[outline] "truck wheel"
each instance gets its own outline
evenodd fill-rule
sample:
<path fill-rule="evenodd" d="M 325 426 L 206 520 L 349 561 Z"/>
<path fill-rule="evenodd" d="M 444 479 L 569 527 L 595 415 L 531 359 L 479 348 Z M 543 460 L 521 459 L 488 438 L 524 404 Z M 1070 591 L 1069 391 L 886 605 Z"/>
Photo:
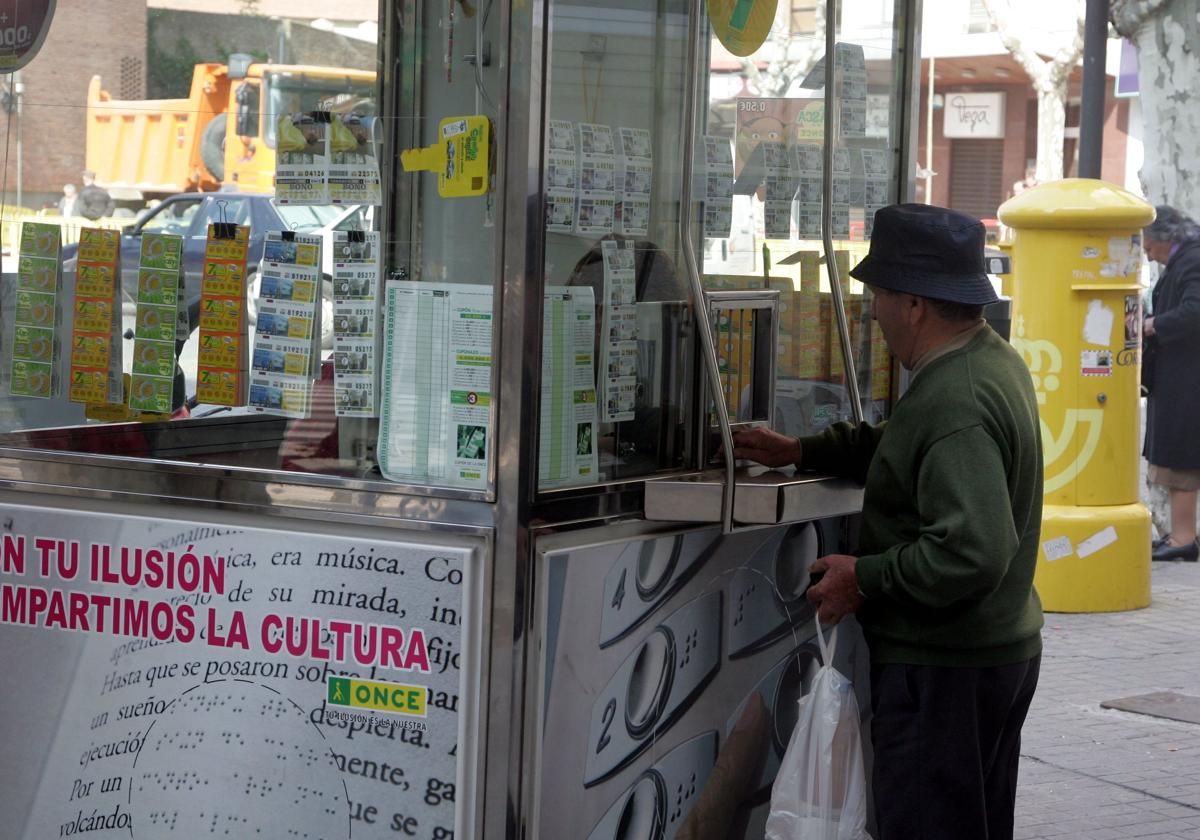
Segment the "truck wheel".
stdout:
<path fill-rule="evenodd" d="M 202 161 L 213 178 L 219 182 L 224 180 L 225 170 L 226 114 L 214 116 L 202 131 L 200 152 Z"/>

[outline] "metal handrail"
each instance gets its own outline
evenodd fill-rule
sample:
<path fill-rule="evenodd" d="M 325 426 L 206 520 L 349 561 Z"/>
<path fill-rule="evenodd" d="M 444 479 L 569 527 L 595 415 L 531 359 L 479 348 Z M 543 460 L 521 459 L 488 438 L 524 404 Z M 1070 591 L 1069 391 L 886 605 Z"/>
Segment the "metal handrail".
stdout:
<path fill-rule="evenodd" d="M 838 0 L 826 0 L 825 49 L 824 130 L 822 216 L 822 236 L 825 253 L 825 260 L 837 322 L 845 375 L 851 400 L 851 409 L 856 424 L 861 424 L 864 418 L 851 344 L 850 328 L 846 314 L 839 273 L 834 254 L 832 235 L 832 204 L 835 96 L 837 75 L 836 30 Z"/>
<path fill-rule="evenodd" d="M 694 3 L 689 20 L 687 62 L 689 78 L 685 95 L 684 122 L 683 179 L 679 217 L 679 234 L 686 272 L 695 302 L 694 313 L 702 348 L 702 361 L 711 393 L 721 435 L 726 475 L 722 495 L 721 533 L 733 532 L 733 519 L 735 484 L 735 464 L 731 426 L 728 411 L 722 392 L 715 338 L 709 320 L 708 308 L 692 240 L 691 224 L 692 210 L 692 185 L 694 162 L 698 85 L 702 75 L 698 66 L 702 6 Z"/>

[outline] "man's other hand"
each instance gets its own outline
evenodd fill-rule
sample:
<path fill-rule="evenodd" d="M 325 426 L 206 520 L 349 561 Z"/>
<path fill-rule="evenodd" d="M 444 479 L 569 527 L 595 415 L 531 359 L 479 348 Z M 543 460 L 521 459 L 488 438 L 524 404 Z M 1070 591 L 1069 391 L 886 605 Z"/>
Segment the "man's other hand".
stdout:
<path fill-rule="evenodd" d="M 798 463 L 801 456 L 801 447 L 797 440 L 764 427 L 757 427 L 736 432 L 733 436 L 734 448 L 734 456 L 739 459 L 749 459 L 768 467 L 779 467 Z"/>
<path fill-rule="evenodd" d="M 827 555 L 816 560 L 810 569 L 810 573 L 823 573 L 821 580 L 809 588 L 807 594 L 807 599 L 817 607 L 817 614 L 821 622 L 828 625 L 835 625 L 846 615 L 856 612 L 861 606 L 864 600 L 859 592 L 855 568 L 857 558 L 849 555 Z"/>

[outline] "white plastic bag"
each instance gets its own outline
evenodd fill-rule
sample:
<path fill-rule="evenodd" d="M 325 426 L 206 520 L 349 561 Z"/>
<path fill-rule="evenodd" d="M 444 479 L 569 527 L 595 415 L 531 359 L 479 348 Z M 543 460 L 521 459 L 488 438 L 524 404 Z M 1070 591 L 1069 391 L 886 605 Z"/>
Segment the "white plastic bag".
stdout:
<path fill-rule="evenodd" d="M 818 621 L 817 625 L 822 664 L 809 693 L 799 700 L 799 718 L 791 737 L 772 789 L 770 814 L 766 826 L 766 840 L 871 840 L 865 829 L 867 814 L 866 789 L 857 703 L 851 682 L 833 667 L 837 630 L 835 626 L 827 646 Z"/>

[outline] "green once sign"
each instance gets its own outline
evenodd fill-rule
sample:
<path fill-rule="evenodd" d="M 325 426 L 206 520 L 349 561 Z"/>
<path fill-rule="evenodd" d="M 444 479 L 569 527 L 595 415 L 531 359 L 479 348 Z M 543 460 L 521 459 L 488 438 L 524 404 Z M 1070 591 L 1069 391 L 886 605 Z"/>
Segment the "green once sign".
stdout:
<path fill-rule="evenodd" d="M 747 56 L 753 53 L 765 42 L 774 21 L 778 0 L 707 0 L 707 12 L 715 34 L 729 52 L 737 56 Z"/>

